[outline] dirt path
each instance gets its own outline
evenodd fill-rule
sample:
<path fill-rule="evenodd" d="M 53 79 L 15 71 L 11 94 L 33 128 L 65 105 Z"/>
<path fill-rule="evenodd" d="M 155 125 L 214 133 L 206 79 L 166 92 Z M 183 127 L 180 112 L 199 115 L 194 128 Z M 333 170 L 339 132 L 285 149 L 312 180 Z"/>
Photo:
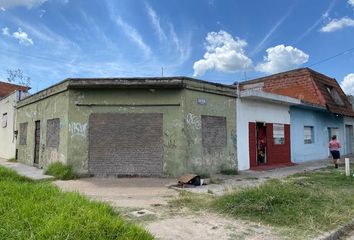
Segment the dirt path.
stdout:
<path fill-rule="evenodd" d="M 156 239 L 171 240 L 198 239 L 208 240 L 245 239 L 253 240 L 260 239 L 279 239 L 277 235 L 273 233 L 270 229 L 260 225 L 233 219 L 227 219 L 211 213 L 200 215 L 195 215 L 179 216 L 155 221 L 147 225 L 146 228 L 158 238 Z"/>
<path fill-rule="evenodd" d="M 178 195 L 178 192 L 172 189 L 167 188 L 166 185 L 170 184 L 175 179 L 157 178 L 83 178 L 83 179 L 64 181 L 56 181 L 53 183 L 65 191 L 74 191 L 79 192 L 91 198 L 98 200 L 107 202 L 115 207 L 146 208 L 155 205 L 163 205 L 167 204 L 167 199 Z"/>

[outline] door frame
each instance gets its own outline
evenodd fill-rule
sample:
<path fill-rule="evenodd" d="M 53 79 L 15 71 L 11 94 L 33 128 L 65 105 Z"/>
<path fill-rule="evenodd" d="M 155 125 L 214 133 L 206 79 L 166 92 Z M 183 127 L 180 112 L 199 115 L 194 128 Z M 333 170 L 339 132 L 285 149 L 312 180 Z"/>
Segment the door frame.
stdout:
<path fill-rule="evenodd" d="M 268 146 L 267 139 L 268 134 L 267 129 L 267 123 L 265 122 L 257 121 L 256 124 L 256 160 L 257 166 L 262 165 L 266 165 L 268 164 L 267 153 L 267 144 Z M 259 134 L 258 129 L 259 131 L 258 125 L 260 125 L 262 124 L 263 129 L 264 127 L 265 133 L 264 139 L 265 141 L 265 150 L 263 154 L 264 154 L 264 162 L 262 163 L 261 164 L 259 160 L 258 149 L 258 145 L 259 143 L 258 132 Z"/>
<path fill-rule="evenodd" d="M 40 129 L 41 131 L 40 124 L 40 120 L 36 120 L 38 121 L 35 121 L 34 136 L 34 153 L 33 164 L 34 166 L 38 166 L 39 165 L 40 155 L 39 157 L 40 149 Z M 38 145 L 36 140 L 37 138 L 37 129 L 38 131 Z M 37 127 L 38 125 L 38 129 Z M 38 151 L 38 155 L 37 153 Z"/>

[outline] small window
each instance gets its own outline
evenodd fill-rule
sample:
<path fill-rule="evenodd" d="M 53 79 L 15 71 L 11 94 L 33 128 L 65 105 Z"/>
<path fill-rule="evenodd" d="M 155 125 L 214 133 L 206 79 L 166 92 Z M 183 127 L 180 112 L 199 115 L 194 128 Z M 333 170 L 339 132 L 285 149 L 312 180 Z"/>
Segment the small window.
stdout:
<path fill-rule="evenodd" d="M 284 144 L 284 124 L 273 124 L 273 143 L 278 145 L 283 144 Z"/>
<path fill-rule="evenodd" d="M 344 106 L 344 103 L 341 97 L 335 88 L 328 86 L 327 85 L 327 90 L 329 93 L 331 97 L 337 105 Z"/>
<path fill-rule="evenodd" d="M 22 145 L 26 145 L 27 143 L 26 144 L 27 140 L 27 132 L 28 124 L 27 122 L 25 123 L 20 123 L 20 131 L 19 135 L 20 133 L 20 137 L 19 144 Z"/>
<path fill-rule="evenodd" d="M 304 144 L 312 144 L 314 141 L 314 127 L 312 126 L 304 126 Z"/>
<path fill-rule="evenodd" d="M 2 127 L 5 128 L 7 127 L 7 113 L 4 113 L 2 117 Z"/>
<path fill-rule="evenodd" d="M 330 141 L 333 136 L 334 136 L 338 137 L 336 138 L 339 139 L 339 128 L 333 127 L 329 127 L 328 129 L 329 137 L 328 135 Z"/>

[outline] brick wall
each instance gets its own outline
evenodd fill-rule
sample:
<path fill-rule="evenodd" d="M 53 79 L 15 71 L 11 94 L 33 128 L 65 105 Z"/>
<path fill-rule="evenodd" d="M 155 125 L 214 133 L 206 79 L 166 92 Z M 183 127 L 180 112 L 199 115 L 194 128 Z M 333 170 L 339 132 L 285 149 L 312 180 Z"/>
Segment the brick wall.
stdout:
<path fill-rule="evenodd" d="M 277 94 L 283 95 L 300 99 L 306 102 L 319 105 L 325 106 L 325 101 L 321 95 L 309 72 L 305 69 L 298 71 L 290 72 L 286 74 L 279 74 L 268 77 L 264 83 L 263 90 Z"/>
<path fill-rule="evenodd" d="M 163 133 L 162 129 L 163 125 L 163 115 L 159 113 L 108 113 L 104 114 L 91 114 L 89 120 L 89 160 L 88 167 L 91 174 L 104 176 L 113 175 L 160 176 L 162 173 L 163 149 Z"/>

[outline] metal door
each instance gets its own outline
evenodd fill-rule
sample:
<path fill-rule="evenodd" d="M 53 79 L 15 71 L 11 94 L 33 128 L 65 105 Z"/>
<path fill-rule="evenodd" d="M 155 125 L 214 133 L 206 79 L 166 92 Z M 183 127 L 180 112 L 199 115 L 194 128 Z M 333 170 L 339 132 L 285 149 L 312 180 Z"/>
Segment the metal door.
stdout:
<path fill-rule="evenodd" d="M 39 163 L 39 159 L 40 143 L 40 121 L 35 121 L 35 137 L 34 160 L 34 165 L 38 165 Z"/>

